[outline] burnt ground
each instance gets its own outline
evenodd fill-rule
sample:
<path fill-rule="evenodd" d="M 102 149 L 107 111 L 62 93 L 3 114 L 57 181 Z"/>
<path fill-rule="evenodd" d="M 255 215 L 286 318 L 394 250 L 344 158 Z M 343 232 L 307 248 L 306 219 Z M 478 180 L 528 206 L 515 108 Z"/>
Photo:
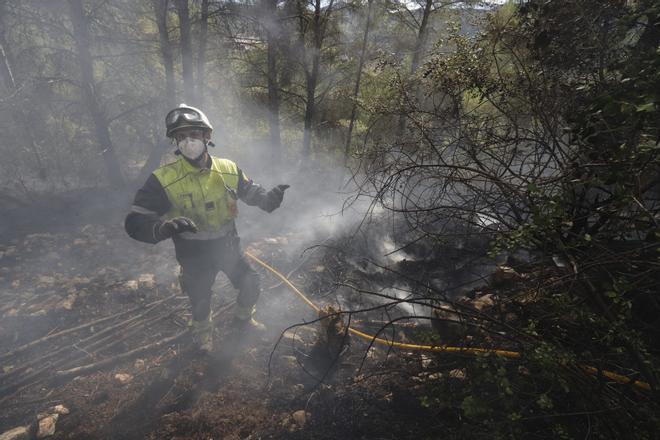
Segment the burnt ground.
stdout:
<path fill-rule="evenodd" d="M 24 425 L 34 436 L 39 420 L 55 412 L 54 405 L 63 405 L 69 411 L 58 416 L 53 439 L 108 438 L 251 439 L 270 438 L 431 438 L 446 431 L 461 432 L 461 402 L 452 402 L 451 391 L 465 380 L 464 358 L 391 352 L 354 338 L 340 356 L 324 356 L 318 352 L 319 329 L 315 314 L 272 277 L 261 269 L 263 291 L 257 316 L 270 328 L 268 334 L 232 337 L 227 325 L 235 293 L 221 274 L 215 285 L 214 309 L 222 312 L 216 318 L 216 352 L 210 357 L 193 352 L 186 334 L 188 315 L 186 298 L 181 296 L 176 279 L 178 270 L 170 242 L 152 246 L 134 242 L 125 235 L 119 219 L 84 219 L 66 226 L 65 222 L 48 232 L 34 232 L 47 227 L 37 222 L 0 244 L 0 433 Z M 394 282 L 378 271 L 346 268 L 337 252 L 299 252 L 310 244 L 304 236 L 292 232 L 242 243 L 247 248 L 285 273 L 318 304 L 351 302 L 336 280 L 361 278 L 372 285 L 374 273 L 379 283 Z M 352 315 L 350 324 L 374 334 L 397 310 L 389 309 L 379 315 Z M 387 328 L 399 340 L 423 340 L 430 332 L 427 326 L 415 323 Z M 449 397 L 440 405 L 427 402 L 424 389 L 430 381 Z M 123 353 L 164 340 L 164 344 L 115 361 Z M 100 362 L 107 364 L 78 373 L 70 369 Z M 23 349 L 27 343 L 51 336 L 45 342 Z M 58 335 L 77 326 L 84 326 L 78 330 Z M 90 327 L 83 324 L 101 320 Z M 409 266 L 402 260 L 399 268 Z"/>

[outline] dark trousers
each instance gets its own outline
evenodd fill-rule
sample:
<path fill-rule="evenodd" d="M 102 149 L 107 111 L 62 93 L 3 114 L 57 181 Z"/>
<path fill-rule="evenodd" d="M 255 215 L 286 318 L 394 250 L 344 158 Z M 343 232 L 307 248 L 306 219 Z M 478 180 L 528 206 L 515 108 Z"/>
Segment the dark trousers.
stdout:
<path fill-rule="evenodd" d="M 221 239 L 204 241 L 198 240 L 175 240 L 176 257 L 181 267 L 180 280 L 181 288 L 191 300 L 193 320 L 200 321 L 208 319 L 211 309 L 211 301 L 212 287 L 219 271 L 223 271 L 228 277 L 233 286 L 239 290 L 237 301 L 238 306 L 242 308 L 249 308 L 255 305 L 260 293 L 259 279 L 258 275 L 249 265 L 240 249 L 239 236 L 230 236 Z"/>

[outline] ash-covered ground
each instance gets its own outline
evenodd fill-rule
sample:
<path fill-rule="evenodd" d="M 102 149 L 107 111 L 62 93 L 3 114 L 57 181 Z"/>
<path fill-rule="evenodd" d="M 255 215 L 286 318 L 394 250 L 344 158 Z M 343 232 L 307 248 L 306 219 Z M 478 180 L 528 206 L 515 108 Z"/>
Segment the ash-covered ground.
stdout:
<path fill-rule="evenodd" d="M 429 296 L 425 284 L 452 297 L 482 284 L 493 263 L 475 256 L 476 249 L 463 243 L 449 245 L 442 250 L 420 244 L 398 251 L 397 228 L 376 216 L 358 232 L 354 227 L 362 219 L 336 215 L 321 193 L 314 210 L 309 202 L 285 204 L 279 219 L 243 209 L 242 246 L 283 273 L 319 306 L 329 305 L 344 312 L 373 311 L 342 316 L 343 321 L 318 322 L 318 316 L 279 281 L 261 268 L 262 290 L 257 317 L 269 327 L 266 335 L 247 335 L 237 343 L 228 340 L 227 324 L 236 293 L 221 273 L 214 288 L 216 353 L 204 357 L 192 351 L 187 333 L 188 303 L 177 285 L 178 267 L 169 241 L 153 246 L 131 240 L 123 230 L 122 222 L 127 200 L 110 198 L 91 207 L 72 201 L 72 208 L 49 217 L 5 222 L 0 250 L 0 388 L 0 433 L 12 430 L 25 437 L 50 435 L 54 438 L 226 438 L 410 438 L 437 430 L 437 426 L 421 425 L 420 431 L 410 432 L 411 420 L 422 422 L 443 412 L 457 412 L 450 404 L 439 409 L 423 405 L 423 383 L 441 378 L 448 391 L 466 378 L 459 359 L 396 352 L 347 335 L 345 324 L 379 336 L 406 342 L 427 340 L 432 333 L 429 319 L 407 319 L 416 316 L 430 316 L 428 308 L 403 301 Z M 28 206 L 21 213 L 37 211 L 38 206 Z"/>

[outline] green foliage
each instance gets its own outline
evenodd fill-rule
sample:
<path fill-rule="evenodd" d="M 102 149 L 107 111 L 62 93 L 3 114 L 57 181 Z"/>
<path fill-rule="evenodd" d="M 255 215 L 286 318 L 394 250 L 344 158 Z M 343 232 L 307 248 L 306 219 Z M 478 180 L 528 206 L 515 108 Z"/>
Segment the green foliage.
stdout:
<path fill-rule="evenodd" d="M 596 438 L 628 437 L 651 438 L 658 429 L 657 406 L 624 387 L 605 385 L 605 379 L 585 378 L 581 366 L 587 365 L 612 371 L 658 386 L 660 348 L 658 340 L 660 305 L 657 299 L 659 249 L 657 224 L 660 219 L 659 101 L 660 79 L 660 11 L 655 2 L 532 1 L 498 10 L 489 16 L 484 33 L 470 36 L 455 31 L 439 42 L 418 76 L 424 94 L 414 90 L 392 67 L 386 103 L 376 110 L 381 118 L 391 117 L 394 108 L 406 115 L 407 129 L 392 146 L 379 144 L 364 153 L 365 187 L 372 184 L 385 208 L 404 213 L 412 229 L 440 240 L 456 231 L 493 236 L 492 257 L 525 249 L 536 257 L 529 284 L 515 287 L 513 297 L 535 295 L 517 310 L 516 332 L 505 330 L 523 348 L 522 375 L 505 365 L 503 377 L 492 359 L 482 359 L 469 369 L 470 385 L 456 394 L 453 405 L 477 423 L 506 420 L 492 429 L 494 438 L 512 432 L 533 432 L 541 438 L 582 438 L 587 431 L 573 414 L 588 414 Z M 596 392 L 599 383 L 608 391 Z"/>

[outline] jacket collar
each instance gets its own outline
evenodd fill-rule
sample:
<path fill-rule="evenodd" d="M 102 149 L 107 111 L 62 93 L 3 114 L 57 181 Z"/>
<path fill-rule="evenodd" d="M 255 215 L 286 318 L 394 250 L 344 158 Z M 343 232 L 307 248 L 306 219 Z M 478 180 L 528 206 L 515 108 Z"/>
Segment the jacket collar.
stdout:
<path fill-rule="evenodd" d="M 182 168 L 186 173 L 195 172 L 202 172 L 205 170 L 212 169 L 217 171 L 217 166 L 213 160 L 210 154 L 207 155 L 207 160 L 206 164 L 202 167 L 198 167 L 191 163 L 189 160 L 182 156 L 179 159 Z"/>

